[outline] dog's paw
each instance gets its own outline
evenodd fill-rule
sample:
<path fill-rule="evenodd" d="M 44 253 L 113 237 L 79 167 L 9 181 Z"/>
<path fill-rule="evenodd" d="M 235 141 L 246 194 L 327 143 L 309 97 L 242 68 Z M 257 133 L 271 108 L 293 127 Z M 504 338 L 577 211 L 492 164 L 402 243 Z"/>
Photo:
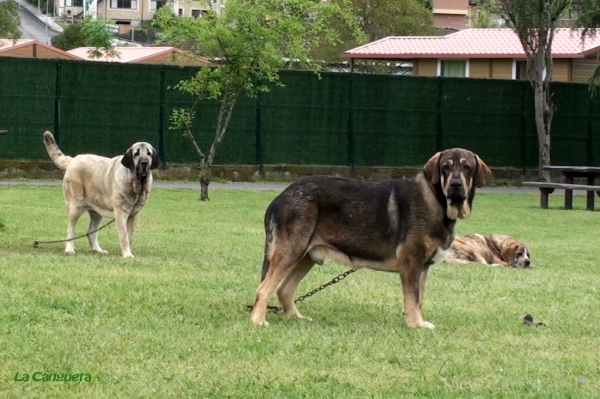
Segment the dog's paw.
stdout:
<path fill-rule="evenodd" d="M 289 319 L 294 318 L 295 318 L 308 321 L 312 321 L 313 319 L 309 317 L 301 315 L 301 314 L 298 313 L 296 314 L 287 315 Z"/>
<path fill-rule="evenodd" d="M 257 326 L 261 326 L 268 327 L 269 325 L 269 324 L 264 317 L 260 318 L 258 317 L 254 317 L 251 319 L 253 324 Z"/>
<path fill-rule="evenodd" d="M 134 255 L 130 252 L 126 253 L 123 253 L 122 256 L 124 258 L 134 258 Z"/>
<path fill-rule="evenodd" d="M 65 253 L 68 255 L 74 255 L 76 254 L 76 250 L 73 248 L 68 248 L 70 249 L 65 249 Z"/>
<path fill-rule="evenodd" d="M 305 316 L 304 316 L 296 310 L 295 312 L 288 313 L 286 314 L 288 318 L 295 318 L 310 321 L 312 321 L 312 318 Z"/>
<path fill-rule="evenodd" d="M 94 253 L 103 254 L 108 254 L 108 251 L 104 250 L 100 248 L 96 249 L 92 249 L 93 254 Z"/>
<path fill-rule="evenodd" d="M 435 325 L 429 322 L 425 321 L 424 321 L 419 325 L 417 326 L 420 328 L 424 328 L 432 330 L 435 329 Z"/>
<path fill-rule="evenodd" d="M 259 326 L 268 327 L 270 323 L 265 320 L 261 321 L 253 321 L 253 324 L 257 326 Z"/>

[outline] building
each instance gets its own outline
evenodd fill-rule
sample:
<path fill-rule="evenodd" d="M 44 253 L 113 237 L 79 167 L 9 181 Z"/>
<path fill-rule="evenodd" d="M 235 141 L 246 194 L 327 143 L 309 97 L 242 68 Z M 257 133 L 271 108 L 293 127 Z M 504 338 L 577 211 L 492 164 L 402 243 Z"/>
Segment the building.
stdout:
<path fill-rule="evenodd" d="M 470 23 L 472 16 L 476 13 L 475 2 L 471 0 L 433 0 L 433 17 L 434 27 L 439 29 L 444 33 L 450 33 L 468 28 L 470 27 Z"/>
<path fill-rule="evenodd" d="M 86 7 L 85 14 L 90 13 L 95 14 L 98 19 L 114 21 L 118 25 L 130 25 L 135 28 L 143 21 L 152 20 L 156 11 L 168 4 L 173 7 L 174 12 L 181 16 L 200 18 L 211 9 L 215 11 L 218 15 L 222 14 L 226 0 L 210 0 L 210 5 L 205 1 L 181 0 L 168 1 L 166 0 L 94 0 Z M 80 18 L 84 16 L 84 6 L 85 0 L 58 0 L 57 9 L 57 14 L 61 17 L 68 19 Z"/>
<path fill-rule="evenodd" d="M 526 79 L 526 54 L 516 33 L 511 29 L 466 29 L 445 36 L 413 37 L 387 37 L 344 52 L 341 56 L 350 60 L 351 71 L 356 60 L 374 60 L 392 62 L 412 62 L 414 76 L 438 76 L 501 79 Z M 600 49 L 600 31 L 582 41 L 581 30 L 574 30 L 567 28 L 556 29 L 552 47 L 553 61 L 553 81 L 586 82 L 600 63 L 598 57 Z"/>

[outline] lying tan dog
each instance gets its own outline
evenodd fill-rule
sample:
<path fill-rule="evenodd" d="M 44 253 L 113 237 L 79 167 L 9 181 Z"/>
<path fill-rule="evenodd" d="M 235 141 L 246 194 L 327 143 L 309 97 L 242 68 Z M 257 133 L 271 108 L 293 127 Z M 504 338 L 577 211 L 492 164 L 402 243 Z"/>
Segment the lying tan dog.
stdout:
<path fill-rule="evenodd" d="M 90 214 L 89 235 L 89 242 L 94 252 L 108 253 L 98 245 L 98 229 L 104 217 L 115 219 L 123 258 L 133 257 L 130 247 L 133 240 L 134 230 L 139 218 L 139 213 L 146 203 L 151 189 L 153 179 L 151 171 L 160 165 L 160 158 L 151 144 L 144 142 L 136 142 L 123 155 L 111 158 L 90 154 L 79 155 L 74 157 L 66 156 L 58 147 L 52 133 L 46 131 L 43 135 L 43 140 L 48 153 L 56 166 L 65 171 L 63 182 L 63 191 L 69 219 L 65 253 L 75 254 L 74 240 L 76 224 L 81 215 L 86 211 Z"/>
<path fill-rule="evenodd" d="M 531 263 L 531 255 L 530 251 L 524 243 L 508 235 L 494 234 L 489 235 L 471 234 L 472 235 L 456 236 L 447 255 L 445 261 L 449 263 L 461 264 L 468 263 L 480 263 L 492 266 L 501 266 L 528 267 L 533 266 Z"/>
<path fill-rule="evenodd" d="M 430 266 L 443 260 L 454 238 L 454 228 L 457 220 L 470 216 L 476 187 L 482 187 L 491 174 L 490 169 L 477 155 L 465 149 L 453 148 L 434 154 L 414 178 L 372 183 L 351 179 L 321 176 L 303 178 L 293 183 L 271 202 L 264 217 L 266 239 L 261 283 L 258 288 L 251 318 L 253 324 L 267 326 L 266 313 L 269 301 L 275 290 L 284 311 L 289 317 L 304 318 L 299 312 L 294 302 L 297 286 L 315 264 L 321 264 L 328 258 L 354 268 L 367 268 L 400 274 L 404 302 L 403 311 L 408 327 L 434 328 L 433 324 L 422 319 L 422 310 L 426 278 Z"/>

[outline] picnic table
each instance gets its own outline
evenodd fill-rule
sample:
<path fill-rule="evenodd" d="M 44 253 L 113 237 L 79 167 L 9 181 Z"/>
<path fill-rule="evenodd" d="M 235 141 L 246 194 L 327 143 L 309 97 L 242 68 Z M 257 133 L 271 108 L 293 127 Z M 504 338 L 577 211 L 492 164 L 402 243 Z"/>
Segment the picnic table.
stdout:
<path fill-rule="evenodd" d="M 541 208 L 548 209 L 548 196 L 556 189 L 564 189 L 565 193 L 565 209 L 572 209 L 573 195 L 573 190 L 580 190 L 587 191 L 587 210 L 594 211 L 595 206 L 594 201 L 595 201 L 594 192 L 600 196 L 600 186 L 596 186 L 596 180 L 600 178 L 600 167 L 584 166 L 546 166 L 542 168 L 545 170 L 562 173 L 564 177 L 564 183 L 542 182 L 523 182 L 522 185 L 530 187 L 539 187 L 541 195 Z M 586 178 L 587 184 L 574 184 L 574 178 Z"/>

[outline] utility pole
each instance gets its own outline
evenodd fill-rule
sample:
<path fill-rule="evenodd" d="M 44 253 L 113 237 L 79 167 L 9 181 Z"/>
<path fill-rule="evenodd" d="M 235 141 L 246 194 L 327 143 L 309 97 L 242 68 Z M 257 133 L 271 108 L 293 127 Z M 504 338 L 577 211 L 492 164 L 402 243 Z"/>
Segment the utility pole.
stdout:
<path fill-rule="evenodd" d="M 48 39 L 48 0 L 46 0 L 46 5 L 45 22 L 45 30 L 46 44 L 50 44 L 49 40 Z"/>

